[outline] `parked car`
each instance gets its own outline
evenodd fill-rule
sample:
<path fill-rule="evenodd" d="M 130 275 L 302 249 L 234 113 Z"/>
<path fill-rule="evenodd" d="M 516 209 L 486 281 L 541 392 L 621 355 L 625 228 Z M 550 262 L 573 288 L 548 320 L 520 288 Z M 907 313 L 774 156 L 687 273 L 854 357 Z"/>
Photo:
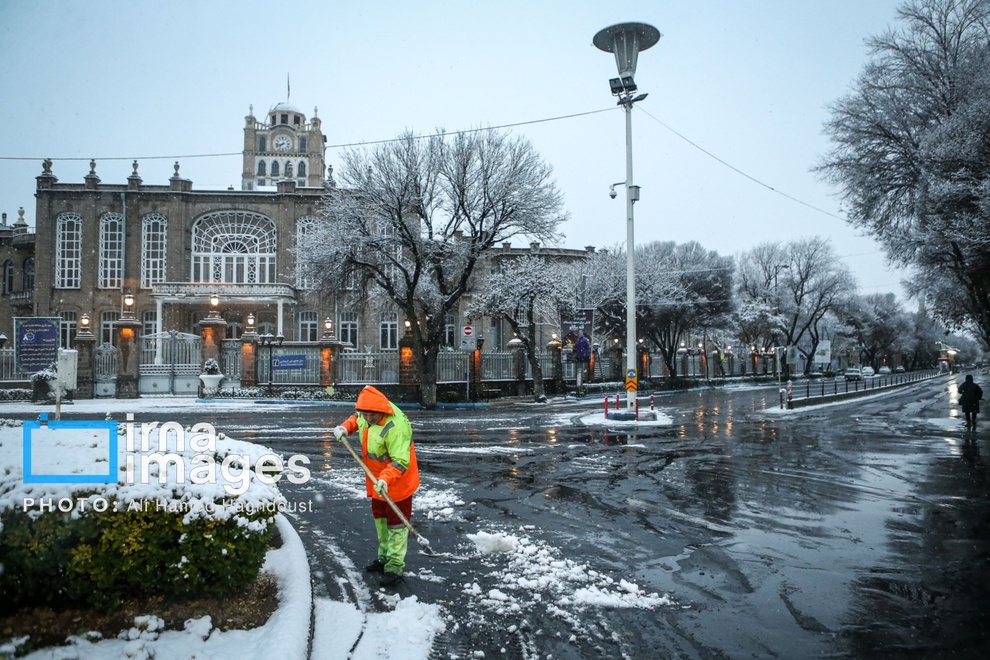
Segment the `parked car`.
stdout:
<path fill-rule="evenodd" d="M 905 370 L 904 366 L 899 365 L 894 369 L 894 373 L 905 373 L 906 370 Z"/>
<path fill-rule="evenodd" d="M 863 377 L 863 373 L 859 368 L 849 367 L 844 372 L 844 376 L 845 380 L 861 380 Z"/>
<path fill-rule="evenodd" d="M 879 368 L 878 373 L 881 375 L 890 375 L 892 372 L 890 367 L 885 365 Z"/>
<path fill-rule="evenodd" d="M 873 368 L 869 366 L 862 367 L 862 376 L 865 378 L 870 378 L 875 376 L 875 372 Z"/>

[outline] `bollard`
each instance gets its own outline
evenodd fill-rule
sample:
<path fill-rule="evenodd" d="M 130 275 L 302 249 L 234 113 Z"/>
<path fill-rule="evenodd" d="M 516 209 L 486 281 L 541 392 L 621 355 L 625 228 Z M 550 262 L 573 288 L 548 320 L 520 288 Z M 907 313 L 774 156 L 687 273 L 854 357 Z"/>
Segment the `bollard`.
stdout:
<path fill-rule="evenodd" d="M 788 381 L 787 390 L 787 400 L 789 404 L 792 400 L 793 396 L 793 383 L 792 381 Z"/>
<path fill-rule="evenodd" d="M 620 408 L 620 395 L 616 394 L 615 404 L 617 412 Z"/>
<path fill-rule="evenodd" d="M 654 407 L 655 402 L 653 393 L 650 396 L 650 410 L 653 411 L 655 410 L 655 405 Z"/>
<path fill-rule="evenodd" d="M 605 419 L 608 419 L 609 399 L 607 395 L 604 400 L 604 409 Z"/>
<path fill-rule="evenodd" d="M 635 421 L 638 421 L 639 402 L 639 398 L 637 396 L 634 401 L 635 401 L 634 407 Z"/>

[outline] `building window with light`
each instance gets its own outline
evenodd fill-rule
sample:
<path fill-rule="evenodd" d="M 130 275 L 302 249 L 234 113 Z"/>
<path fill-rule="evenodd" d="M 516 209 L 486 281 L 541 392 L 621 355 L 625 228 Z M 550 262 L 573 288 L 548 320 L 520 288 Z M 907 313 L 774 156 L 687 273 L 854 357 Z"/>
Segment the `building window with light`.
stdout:
<path fill-rule="evenodd" d="M 60 347 L 67 349 L 71 348 L 76 335 L 77 327 L 77 313 L 74 311 L 59 311 L 60 325 Z"/>
<path fill-rule="evenodd" d="M 74 213 L 64 213 L 59 215 L 56 221 L 55 262 L 55 287 L 66 289 L 80 289 L 81 280 L 81 216 Z"/>
<path fill-rule="evenodd" d="M 266 216 L 246 211 L 222 211 L 203 216 L 194 223 L 192 230 L 192 282 L 251 284 L 260 284 L 276 282 L 276 231 L 274 221 Z"/>
<path fill-rule="evenodd" d="M 120 318 L 120 312 L 116 311 L 102 311 L 100 314 L 100 345 L 115 345 L 114 323 Z"/>
<path fill-rule="evenodd" d="M 123 220 L 122 215 L 115 213 L 105 213 L 100 219 L 99 241 L 98 288 L 118 289 L 122 286 L 123 263 Z"/>
<path fill-rule="evenodd" d="M 394 312 L 383 312 L 380 316 L 380 350 L 396 350 L 398 347 L 398 315 Z"/>
<path fill-rule="evenodd" d="M 338 327 L 338 335 L 341 342 L 349 343 L 355 348 L 359 346 L 358 342 L 359 334 L 359 324 L 357 312 L 341 312 Z"/>
<path fill-rule="evenodd" d="M 141 284 L 141 288 L 151 288 L 154 284 L 166 282 L 167 238 L 167 218 L 160 214 L 152 213 L 144 216 L 142 220 Z"/>

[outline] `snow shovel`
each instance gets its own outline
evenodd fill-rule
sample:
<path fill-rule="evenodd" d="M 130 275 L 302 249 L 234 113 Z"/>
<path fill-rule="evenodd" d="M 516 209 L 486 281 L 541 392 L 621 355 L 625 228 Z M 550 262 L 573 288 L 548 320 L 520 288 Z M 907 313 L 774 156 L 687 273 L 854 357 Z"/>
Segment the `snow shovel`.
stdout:
<path fill-rule="evenodd" d="M 424 553 L 431 556 L 436 556 L 427 538 L 418 533 L 388 494 L 388 493 L 379 493 L 392 509 L 404 525 L 416 539 Z M 377 483 L 378 479 L 374 475 L 361 458 L 352 447 L 345 436 L 341 436 L 339 439 L 344 445 L 364 471 L 368 477 L 373 483 Z"/>

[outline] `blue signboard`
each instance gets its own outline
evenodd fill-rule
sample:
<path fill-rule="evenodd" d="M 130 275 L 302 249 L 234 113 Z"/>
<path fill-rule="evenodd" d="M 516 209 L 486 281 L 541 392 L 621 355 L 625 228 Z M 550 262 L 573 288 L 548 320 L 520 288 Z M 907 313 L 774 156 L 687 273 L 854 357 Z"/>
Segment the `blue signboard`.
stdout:
<path fill-rule="evenodd" d="M 306 367 L 306 355 L 279 355 L 272 357 L 271 364 L 271 369 L 276 370 L 303 369 Z"/>
<path fill-rule="evenodd" d="M 14 317 L 14 329 L 15 333 L 14 342 L 16 368 L 19 372 L 34 373 L 40 371 L 50 366 L 57 361 L 59 344 L 60 319 L 56 317 Z"/>

